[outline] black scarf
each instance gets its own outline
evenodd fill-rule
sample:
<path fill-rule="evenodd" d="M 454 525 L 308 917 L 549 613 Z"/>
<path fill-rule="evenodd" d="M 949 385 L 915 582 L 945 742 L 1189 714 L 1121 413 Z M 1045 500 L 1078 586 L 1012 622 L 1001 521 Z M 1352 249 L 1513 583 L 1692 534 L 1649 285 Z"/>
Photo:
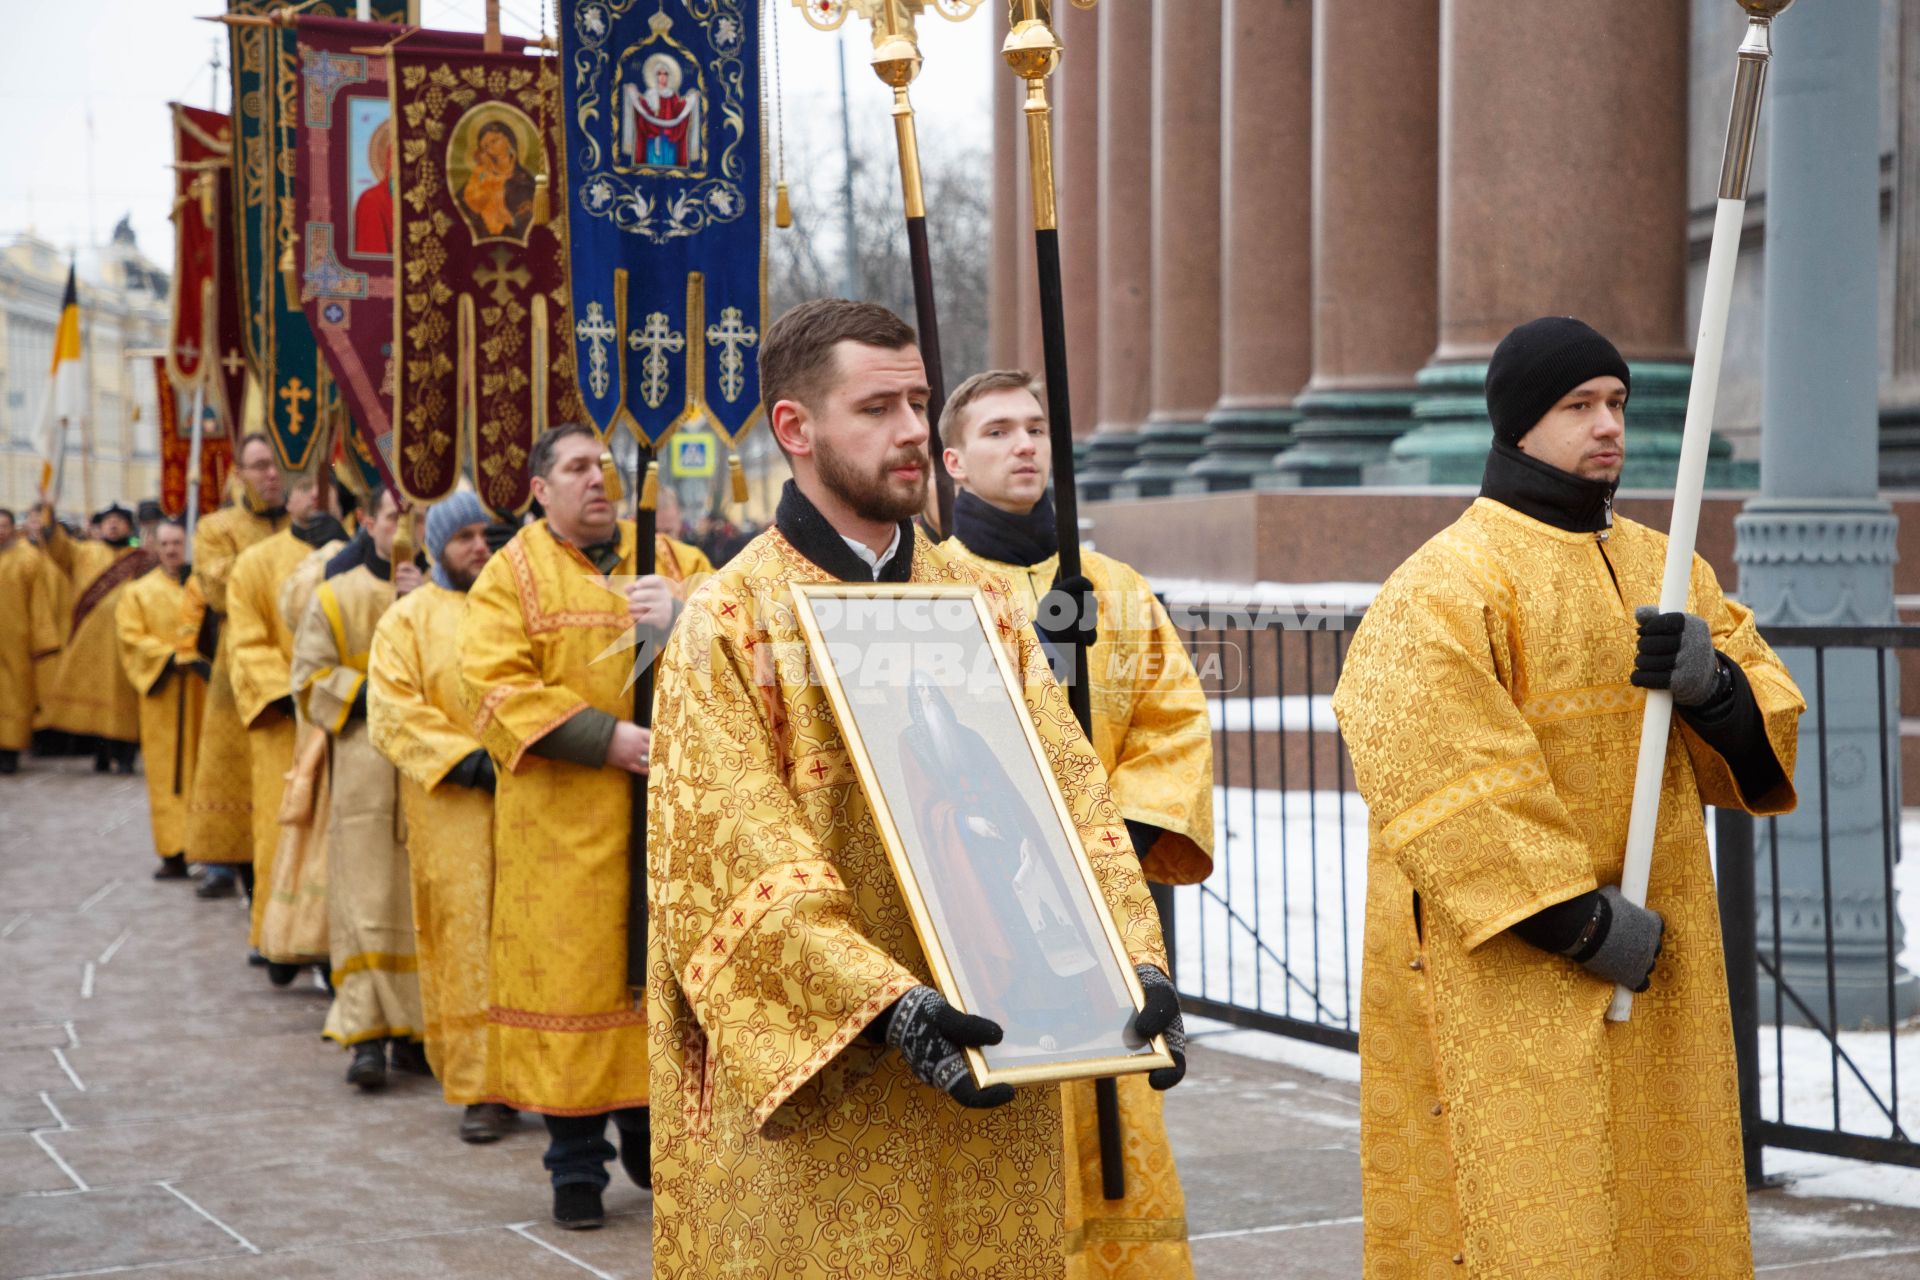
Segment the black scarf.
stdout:
<path fill-rule="evenodd" d="M 1569 532 L 1593 533 L 1609 529 L 1612 524 L 1612 501 L 1618 483 L 1585 479 L 1534 458 L 1515 447 L 1496 440 L 1488 456 L 1480 494 L 1541 522 Z"/>
<path fill-rule="evenodd" d="M 865 561 L 854 552 L 842 536 L 799 489 L 790 478 L 785 484 L 775 515 L 775 526 L 783 537 L 808 560 L 843 582 L 907 582 L 911 576 L 915 533 L 909 520 L 899 522 L 899 543 L 893 555 L 882 567 L 877 579 Z"/>
<path fill-rule="evenodd" d="M 317 549 L 332 541 L 345 538 L 345 530 L 338 520 L 328 512 L 317 512 L 303 522 L 295 522 L 291 527 L 292 535 L 305 545 Z"/>
<path fill-rule="evenodd" d="M 954 535 L 969 550 L 990 560 L 1026 567 L 1039 563 L 1056 554 L 1058 549 L 1056 516 L 1051 493 L 1045 493 L 1031 511 L 1023 515 L 1007 512 L 963 489 L 956 493 L 953 513 Z"/>

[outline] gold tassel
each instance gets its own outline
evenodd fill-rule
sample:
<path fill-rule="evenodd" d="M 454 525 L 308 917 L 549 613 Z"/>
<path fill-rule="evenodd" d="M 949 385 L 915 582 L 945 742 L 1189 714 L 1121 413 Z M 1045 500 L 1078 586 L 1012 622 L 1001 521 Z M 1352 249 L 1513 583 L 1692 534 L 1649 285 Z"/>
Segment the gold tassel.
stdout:
<path fill-rule="evenodd" d="M 791 228 L 793 221 L 792 212 L 787 184 L 784 180 L 776 183 L 775 226 L 782 229 Z"/>
<path fill-rule="evenodd" d="M 743 505 L 748 501 L 749 495 L 748 483 L 741 457 L 736 453 L 730 453 L 728 461 L 730 477 L 732 502 L 736 505 Z"/>
<path fill-rule="evenodd" d="M 284 306 L 297 310 L 301 304 L 301 283 L 292 239 L 288 238 L 283 244 L 277 267 L 281 275 L 284 297 L 282 301 Z"/>
<path fill-rule="evenodd" d="M 551 211 L 548 176 L 544 173 L 535 175 L 532 220 L 533 225 L 544 226 L 550 222 Z"/>
<path fill-rule="evenodd" d="M 390 552 L 390 563 L 395 566 L 413 561 L 416 553 L 416 544 L 414 534 L 414 510 L 408 509 L 401 517 Z"/>
<path fill-rule="evenodd" d="M 658 461 L 650 461 L 646 471 L 640 501 L 641 509 L 651 511 L 656 510 L 658 493 Z"/>
<path fill-rule="evenodd" d="M 600 456 L 600 466 L 607 498 L 610 503 L 617 505 L 621 502 L 624 492 L 614 458 L 610 450 L 603 450 Z"/>

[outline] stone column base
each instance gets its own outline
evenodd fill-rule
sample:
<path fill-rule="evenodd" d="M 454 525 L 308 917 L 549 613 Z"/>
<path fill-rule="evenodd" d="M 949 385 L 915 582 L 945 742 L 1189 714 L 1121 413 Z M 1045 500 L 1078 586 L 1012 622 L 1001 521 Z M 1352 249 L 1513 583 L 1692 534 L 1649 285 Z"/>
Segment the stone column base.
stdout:
<path fill-rule="evenodd" d="M 1092 436 L 1075 443 L 1077 488 L 1083 500 L 1102 500 L 1110 496 L 1113 486 L 1121 482 L 1126 470 L 1133 465 L 1141 437 L 1134 433 L 1112 432 L 1097 432 Z"/>
<path fill-rule="evenodd" d="M 1189 468 L 1206 454 L 1205 441 L 1209 433 L 1205 421 L 1151 420 L 1141 430 L 1135 464 L 1126 470 L 1121 483 L 1110 492 L 1112 497 L 1156 497 L 1171 494 L 1175 483 L 1187 478 Z"/>
<path fill-rule="evenodd" d="M 1254 487 L 1261 478 L 1271 474 L 1274 456 L 1292 443 L 1292 429 L 1299 419 L 1298 411 L 1282 407 L 1263 409 L 1240 409 L 1218 410 L 1208 416 L 1209 433 L 1202 442 L 1207 453 L 1188 468 L 1188 478 L 1174 483 L 1174 493 L 1198 493 L 1243 490 Z"/>
<path fill-rule="evenodd" d="M 1265 489 L 1358 485 L 1364 481 L 1366 469 L 1386 458 L 1391 444 L 1409 428 L 1416 394 L 1412 389 L 1369 391 L 1306 391 L 1294 403 L 1300 419 L 1293 432 L 1294 444 L 1273 458 L 1271 475 L 1258 481 L 1255 487 Z"/>

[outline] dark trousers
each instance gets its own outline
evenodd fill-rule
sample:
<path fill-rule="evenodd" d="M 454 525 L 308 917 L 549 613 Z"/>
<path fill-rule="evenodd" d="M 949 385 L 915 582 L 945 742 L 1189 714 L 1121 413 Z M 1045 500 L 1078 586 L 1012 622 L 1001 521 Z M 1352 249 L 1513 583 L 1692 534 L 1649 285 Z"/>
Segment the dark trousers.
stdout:
<path fill-rule="evenodd" d="M 622 1142 L 648 1140 L 646 1108 L 627 1108 L 589 1116 L 543 1116 L 550 1140 L 543 1161 L 555 1188 L 576 1184 L 588 1184 L 604 1191 L 610 1180 L 606 1165 L 618 1154 L 606 1137 L 607 1120 L 611 1119 L 621 1135 Z"/>

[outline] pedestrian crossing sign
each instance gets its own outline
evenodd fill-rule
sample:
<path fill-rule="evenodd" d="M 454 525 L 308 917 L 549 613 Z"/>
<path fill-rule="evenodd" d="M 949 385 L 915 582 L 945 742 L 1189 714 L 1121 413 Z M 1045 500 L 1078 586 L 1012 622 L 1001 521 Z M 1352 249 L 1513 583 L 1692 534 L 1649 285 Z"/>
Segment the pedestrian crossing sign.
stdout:
<path fill-rule="evenodd" d="M 683 429 L 672 436 L 668 444 L 671 450 L 670 471 L 674 477 L 710 477 L 715 474 L 717 466 L 717 439 L 711 431 L 701 429 L 691 430 Z"/>

